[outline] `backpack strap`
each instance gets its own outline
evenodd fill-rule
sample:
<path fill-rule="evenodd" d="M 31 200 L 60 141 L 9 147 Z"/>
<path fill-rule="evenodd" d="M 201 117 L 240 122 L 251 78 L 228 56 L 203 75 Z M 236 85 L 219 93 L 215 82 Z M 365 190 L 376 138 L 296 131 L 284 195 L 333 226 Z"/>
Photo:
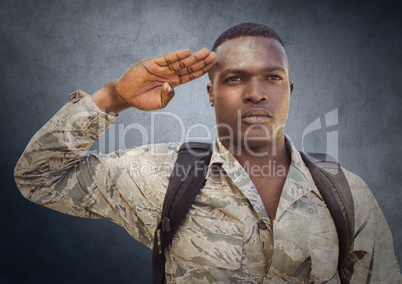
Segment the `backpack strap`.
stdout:
<path fill-rule="evenodd" d="M 315 183 L 321 194 L 323 199 L 329 210 L 336 227 L 339 241 L 339 251 L 338 270 L 342 283 L 349 283 L 351 277 L 353 272 L 353 265 L 348 261 L 349 255 L 353 247 L 353 243 L 355 223 L 353 198 L 351 192 L 348 182 L 339 164 L 331 156 L 320 153 L 307 153 L 300 152 L 302 157 L 312 176 Z"/>
<path fill-rule="evenodd" d="M 165 260 L 164 250 L 172 241 L 174 235 L 183 219 L 187 213 L 199 191 L 203 187 L 205 180 L 206 170 L 211 158 L 212 152 L 211 144 L 207 143 L 193 142 L 187 142 L 182 145 L 179 150 L 177 159 L 168 186 L 162 210 L 161 220 L 155 232 L 152 258 L 153 266 L 153 283 L 164 283 L 165 279 Z M 323 199 L 326 204 L 335 223 L 339 241 L 339 253 L 338 270 L 342 283 L 349 283 L 351 277 L 353 272 L 353 264 L 348 260 L 349 254 L 352 250 L 355 224 L 353 199 L 348 182 L 340 166 L 331 156 L 321 153 L 300 153 L 312 176 L 315 183 L 321 194 Z"/>
<path fill-rule="evenodd" d="M 165 260 L 164 250 L 172 241 L 174 235 L 192 204 L 196 196 L 205 183 L 206 171 L 212 155 L 212 148 L 210 143 L 192 142 L 187 142 L 182 144 L 179 150 L 177 159 L 169 182 L 162 209 L 161 220 L 155 232 L 152 257 L 153 267 L 153 283 L 164 283 L 165 279 Z"/>

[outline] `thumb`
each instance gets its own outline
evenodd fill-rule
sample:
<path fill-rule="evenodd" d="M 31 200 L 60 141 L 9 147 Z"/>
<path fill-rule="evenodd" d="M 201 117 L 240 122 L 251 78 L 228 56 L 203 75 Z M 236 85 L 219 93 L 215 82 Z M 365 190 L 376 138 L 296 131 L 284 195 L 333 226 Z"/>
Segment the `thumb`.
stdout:
<path fill-rule="evenodd" d="M 162 84 L 161 93 L 161 100 L 162 108 L 166 107 L 167 105 L 171 100 L 174 96 L 175 94 L 174 89 L 168 84 L 170 83 L 165 82 Z"/>

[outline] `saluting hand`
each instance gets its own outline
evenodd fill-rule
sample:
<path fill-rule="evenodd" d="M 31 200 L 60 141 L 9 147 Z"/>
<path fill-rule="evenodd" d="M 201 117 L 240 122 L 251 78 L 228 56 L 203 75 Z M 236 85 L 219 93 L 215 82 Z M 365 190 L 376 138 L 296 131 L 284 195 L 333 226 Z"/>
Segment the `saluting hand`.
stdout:
<path fill-rule="evenodd" d="M 126 102 L 128 106 L 143 110 L 154 110 L 164 108 L 174 96 L 174 88 L 180 85 L 188 82 L 201 76 L 207 72 L 213 67 L 215 55 L 205 48 L 197 52 L 193 53 L 188 49 L 180 50 L 157 57 L 144 60 L 135 65 L 126 72 L 115 84 L 115 92 Z"/>
<path fill-rule="evenodd" d="M 157 110 L 165 107 L 174 96 L 174 88 L 180 85 L 200 77 L 210 70 L 214 64 L 215 54 L 204 48 L 192 54 L 189 49 L 180 50 L 157 57 L 144 60 L 134 65 L 117 80 L 106 85 L 92 96 L 95 103 L 104 111 L 117 113 L 122 110 L 130 107 L 134 107 L 141 110 Z"/>

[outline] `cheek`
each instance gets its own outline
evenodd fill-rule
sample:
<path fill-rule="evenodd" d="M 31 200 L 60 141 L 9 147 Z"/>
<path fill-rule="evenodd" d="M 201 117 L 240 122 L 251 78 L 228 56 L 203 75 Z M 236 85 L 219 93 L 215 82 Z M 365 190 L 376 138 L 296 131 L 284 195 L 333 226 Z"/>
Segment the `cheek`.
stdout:
<path fill-rule="evenodd" d="M 226 98 L 221 97 L 216 100 L 215 101 L 215 108 L 221 117 L 231 117 L 236 113 L 236 109 L 238 109 L 239 108 L 237 103 L 235 101 L 226 99 Z"/>
<path fill-rule="evenodd" d="M 287 119 L 289 111 L 290 105 L 290 99 L 288 98 L 283 98 L 276 104 L 277 106 L 277 112 L 280 113 L 281 117 L 285 120 Z"/>
<path fill-rule="evenodd" d="M 241 103 L 241 92 L 238 90 L 233 90 L 232 88 L 218 87 L 214 92 L 214 98 L 215 102 L 221 106 L 228 108 L 234 108 Z"/>
<path fill-rule="evenodd" d="M 229 124 L 234 124 L 237 122 L 238 110 L 241 110 L 243 102 L 242 95 L 242 90 L 239 88 L 233 88 L 225 87 L 219 84 L 218 83 L 213 91 L 214 103 L 216 118 L 219 122 Z"/>
<path fill-rule="evenodd" d="M 215 113 L 216 123 L 222 125 L 230 126 L 230 128 L 233 128 L 236 123 L 236 110 L 230 107 L 228 107 L 228 104 L 224 101 L 223 100 L 218 102 L 215 105 Z"/>

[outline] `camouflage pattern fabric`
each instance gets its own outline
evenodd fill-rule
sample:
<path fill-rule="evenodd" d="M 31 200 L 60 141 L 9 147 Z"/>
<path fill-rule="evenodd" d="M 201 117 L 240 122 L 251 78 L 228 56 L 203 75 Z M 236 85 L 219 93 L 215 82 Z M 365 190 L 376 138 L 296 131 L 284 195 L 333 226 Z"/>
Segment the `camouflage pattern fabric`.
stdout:
<path fill-rule="evenodd" d="M 217 139 L 215 143 L 205 186 L 198 195 L 167 251 L 166 274 L 169 283 L 340 283 L 337 271 L 338 241 L 334 224 L 321 196 L 299 154 L 287 136 L 288 147 L 291 152 L 291 164 L 279 204 L 275 221 L 271 224 L 263 204 L 249 176 L 227 149 Z M 147 145 L 109 154 L 88 154 L 88 149 L 116 118 L 101 112 L 88 95 L 80 90 L 70 95 L 70 100 L 29 142 L 15 169 L 15 180 L 23 196 L 36 203 L 64 213 L 87 218 L 107 218 L 124 227 L 132 237 L 151 248 L 154 231 L 159 221 L 166 188 L 176 159 L 179 143 Z M 357 176 L 345 169 L 353 193 L 356 215 L 356 232 L 353 255 L 357 262 L 354 267 L 352 283 L 388 283 L 402 283 L 398 265 L 394 254 L 392 237 L 384 216 L 366 184 Z"/>

